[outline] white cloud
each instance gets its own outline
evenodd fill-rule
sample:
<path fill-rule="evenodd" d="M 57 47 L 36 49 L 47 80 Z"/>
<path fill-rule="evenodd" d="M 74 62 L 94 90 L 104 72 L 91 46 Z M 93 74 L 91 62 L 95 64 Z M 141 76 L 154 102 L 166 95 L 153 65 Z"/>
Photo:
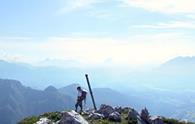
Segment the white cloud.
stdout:
<path fill-rule="evenodd" d="M 65 5 L 57 11 L 57 15 L 60 15 L 65 14 L 69 12 L 79 10 L 85 8 L 87 8 L 94 4 L 98 2 L 97 0 L 68 0 L 64 3 Z"/>
<path fill-rule="evenodd" d="M 195 14 L 190 14 L 186 15 L 187 17 L 191 19 L 195 19 Z"/>
<path fill-rule="evenodd" d="M 77 38 L 53 37 L 48 38 L 48 40 L 40 42 L 32 42 L 34 41 L 26 42 L 13 42 L 11 43 L 0 41 L 0 49 L 4 49 L 9 55 L 16 56 L 14 55 L 20 56 L 23 62 L 36 62 L 44 60 L 46 58 L 65 60 L 73 60 L 77 61 L 86 65 L 91 65 L 106 64 L 110 63 L 110 65 L 126 65 L 130 66 L 148 64 L 158 64 L 171 58 L 182 55 L 182 56 L 189 55 L 195 55 L 195 51 L 194 49 L 195 45 L 188 39 L 181 34 L 173 33 L 163 33 L 159 34 L 143 35 L 138 35 L 134 36 L 129 39 L 121 40 L 122 39 L 100 38 L 89 38 L 85 37 Z"/>
<path fill-rule="evenodd" d="M 150 11 L 154 11 L 171 14 L 180 13 L 195 13 L 195 9 L 194 4 L 195 6 L 195 1 L 193 0 L 118 0 L 121 1 L 124 5 L 128 6 L 137 7 L 145 9 Z"/>
<path fill-rule="evenodd" d="M 33 39 L 30 37 L 20 37 L 22 36 L 14 37 L 10 37 L 6 36 L 8 37 L 0 37 L 0 41 L 4 40 L 5 41 L 15 40 L 16 42 L 16 40 L 21 41 L 25 41 Z"/>
<path fill-rule="evenodd" d="M 172 22 L 165 23 L 161 23 L 149 25 L 135 25 L 131 27 L 140 28 L 145 28 L 160 29 L 195 29 L 195 23 L 191 21 L 170 21 Z"/>
<path fill-rule="evenodd" d="M 111 19 L 112 17 L 112 16 L 109 12 L 103 11 L 90 11 L 89 14 L 90 16 L 100 19 Z"/>
<path fill-rule="evenodd" d="M 43 55 L 40 50 L 39 46 L 39 42 L 38 42 L 31 40 L 24 40 L 27 38 L 23 38 L 15 37 L 17 39 L 14 39 L 14 37 L 7 38 L 3 37 L 4 38 L 0 37 L 0 59 L 4 59 L 10 61 L 17 61 L 30 63 L 32 64 L 36 62 Z"/>

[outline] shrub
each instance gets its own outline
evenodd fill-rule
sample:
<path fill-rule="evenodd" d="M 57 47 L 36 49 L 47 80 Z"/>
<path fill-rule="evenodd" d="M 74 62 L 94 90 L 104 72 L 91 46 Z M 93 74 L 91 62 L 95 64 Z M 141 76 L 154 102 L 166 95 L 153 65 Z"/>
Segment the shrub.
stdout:
<path fill-rule="evenodd" d="M 33 124 L 37 122 L 38 120 L 39 122 L 39 118 L 35 116 L 30 117 L 26 118 L 19 122 L 17 123 L 20 124 Z"/>
<path fill-rule="evenodd" d="M 128 119 L 128 124 L 137 124 L 137 119 L 131 118 Z"/>
<path fill-rule="evenodd" d="M 51 113 L 46 113 L 40 116 L 44 117 L 48 118 L 48 119 L 53 121 L 56 122 L 59 120 L 60 120 L 60 113 L 58 112 L 49 112 Z"/>

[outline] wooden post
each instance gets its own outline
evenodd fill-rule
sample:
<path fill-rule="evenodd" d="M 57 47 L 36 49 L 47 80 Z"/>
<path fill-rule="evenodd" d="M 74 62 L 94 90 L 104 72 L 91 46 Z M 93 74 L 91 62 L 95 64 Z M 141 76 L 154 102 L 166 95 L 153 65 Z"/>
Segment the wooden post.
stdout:
<path fill-rule="evenodd" d="M 90 84 L 88 76 L 88 74 L 85 74 L 85 75 L 87 82 L 90 93 L 92 99 L 93 105 L 95 110 L 97 110 L 94 98 L 92 90 Z"/>

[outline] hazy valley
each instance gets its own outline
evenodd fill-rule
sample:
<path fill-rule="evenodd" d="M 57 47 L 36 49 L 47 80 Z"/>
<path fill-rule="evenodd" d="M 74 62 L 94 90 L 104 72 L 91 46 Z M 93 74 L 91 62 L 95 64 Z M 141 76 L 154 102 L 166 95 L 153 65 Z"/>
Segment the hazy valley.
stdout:
<path fill-rule="evenodd" d="M 15 123 L 15 121 L 27 116 L 32 115 L 40 114 L 44 112 L 68 109 L 73 109 L 74 107 L 76 92 L 75 88 L 78 84 L 84 87 L 87 87 L 85 81 L 84 72 L 88 73 L 90 76 L 96 101 L 98 106 L 103 103 L 115 106 L 131 106 L 139 110 L 142 108 L 147 107 L 153 115 L 160 115 L 168 117 L 173 117 L 179 119 L 187 119 L 195 122 L 195 109 L 194 104 L 195 94 L 194 87 L 195 61 L 194 57 L 178 57 L 163 64 L 159 67 L 148 71 L 137 72 L 123 71 L 112 69 L 90 68 L 85 69 L 52 67 L 37 67 L 25 64 L 15 63 L 11 63 L 4 61 L 0 61 L 0 75 L 1 95 L 0 99 L 1 107 L 0 111 L 2 123 Z M 87 108 L 92 107 L 91 100 L 89 97 L 87 100 Z M 8 79 L 15 79 L 13 80 L 6 80 Z"/>

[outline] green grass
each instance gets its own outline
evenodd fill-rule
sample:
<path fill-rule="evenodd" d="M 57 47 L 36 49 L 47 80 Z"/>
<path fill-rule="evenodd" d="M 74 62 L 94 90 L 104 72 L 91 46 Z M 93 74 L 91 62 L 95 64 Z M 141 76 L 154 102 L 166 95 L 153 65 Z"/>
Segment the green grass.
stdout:
<path fill-rule="evenodd" d="M 90 120 L 86 117 L 88 116 L 84 116 L 84 117 L 89 123 L 90 124 L 137 124 L 137 120 L 133 119 L 129 119 L 129 120 L 125 118 L 127 118 L 127 114 L 125 113 L 126 114 L 121 114 L 121 122 L 114 122 L 110 121 L 107 119 L 92 120 Z"/>
<path fill-rule="evenodd" d="M 42 117 L 46 117 L 54 122 L 58 122 L 56 121 L 60 120 L 60 116 L 61 118 L 60 113 L 61 112 L 48 112 L 50 113 L 45 113 L 42 115 L 40 116 Z"/>
<path fill-rule="evenodd" d="M 33 124 L 37 122 L 37 120 L 38 122 L 40 118 L 36 116 L 34 116 L 26 118 L 19 122 L 17 123 L 20 124 Z"/>
<path fill-rule="evenodd" d="M 58 122 L 56 121 L 60 120 L 60 112 L 51 112 L 47 113 L 43 113 L 45 114 L 39 116 L 35 116 L 29 117 L 24 119 L 17 123 L 20 124 L 33 124 L 37 122 L 38 121 L 40 120 L 38 119 L 45 117 L 53 121 L 54 122 Z"/>
<path fill-rule="evenodd" d="M 165 117 L 162 118 L 164 123 L 169 124 L 195 124 L 195 123 L 189 122 L 187 123 L 178 121 L 178 120 L 170 118 L 163 118 Z"/>

